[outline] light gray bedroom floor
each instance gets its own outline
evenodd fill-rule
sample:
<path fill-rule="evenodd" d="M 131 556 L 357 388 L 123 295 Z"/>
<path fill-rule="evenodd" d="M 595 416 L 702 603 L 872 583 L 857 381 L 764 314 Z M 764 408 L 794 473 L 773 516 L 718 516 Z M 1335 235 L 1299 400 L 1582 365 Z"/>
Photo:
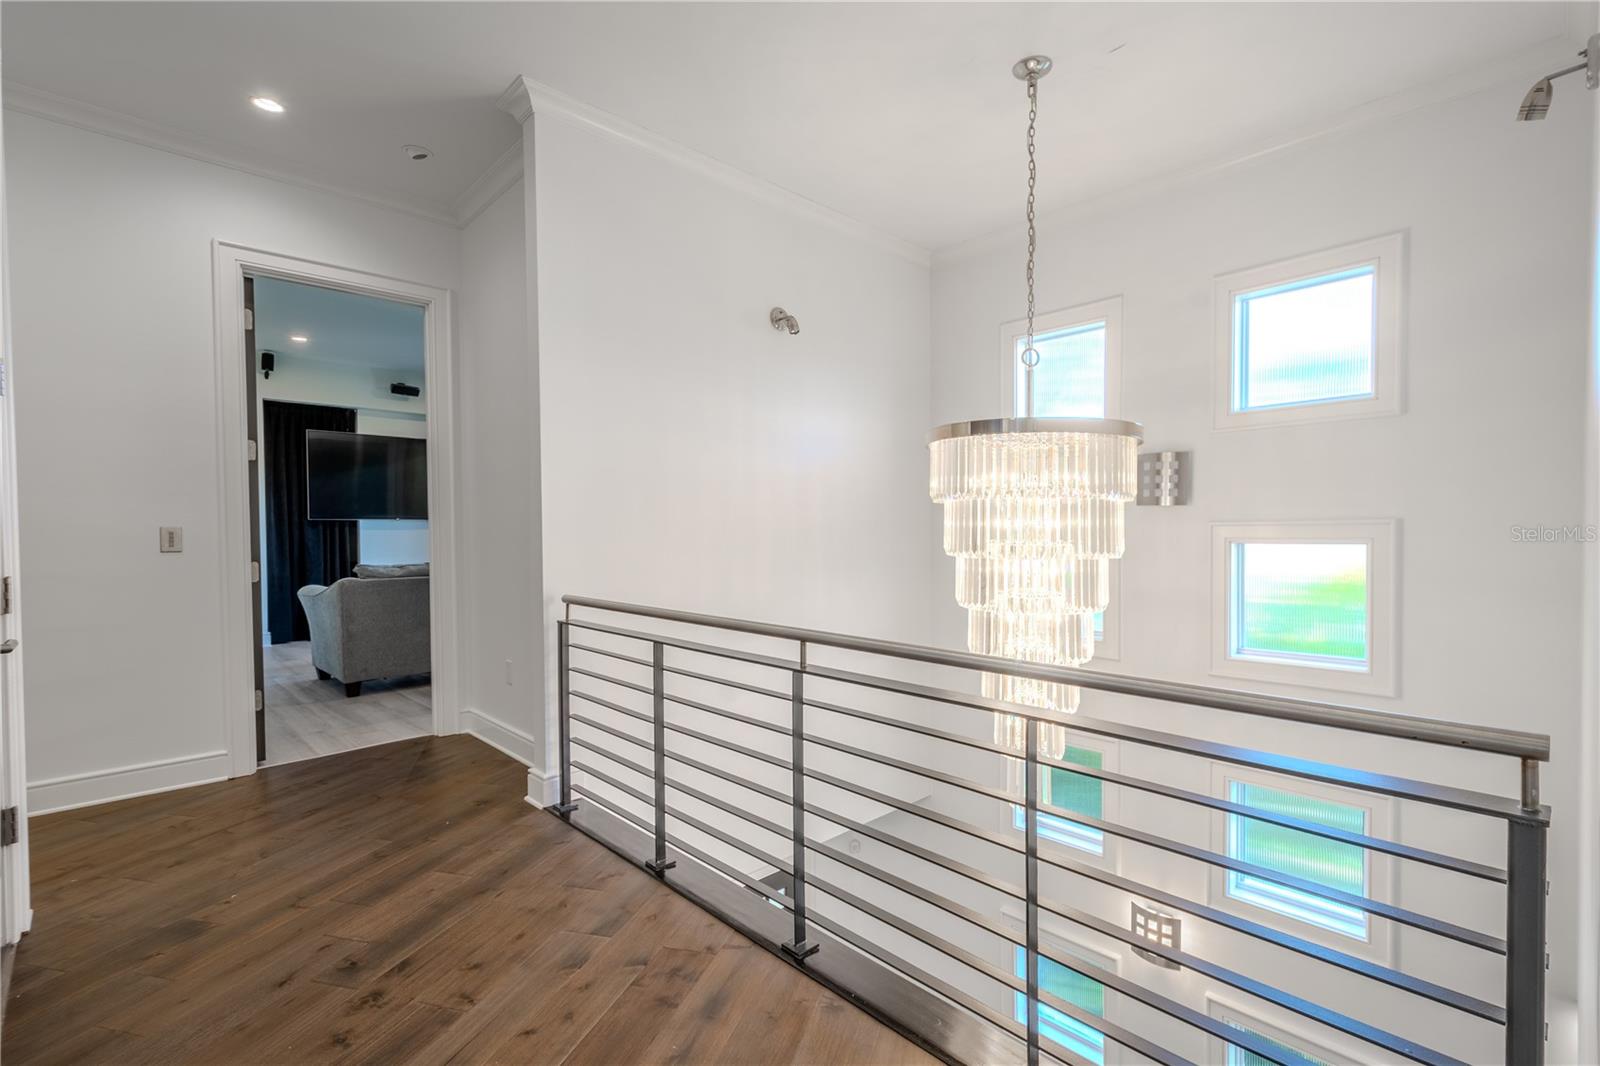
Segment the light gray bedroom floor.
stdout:
<path fill-rule="evenodd" d="M 365 682 L 361 696 L 346 698 L 342 682 L 318 680 L 312 663 L 310 642 L 295 642 L 264 647 L 266 750 L 264 765 L 275 765 L 432 734 L 431 681 L 428 676 Z"/>

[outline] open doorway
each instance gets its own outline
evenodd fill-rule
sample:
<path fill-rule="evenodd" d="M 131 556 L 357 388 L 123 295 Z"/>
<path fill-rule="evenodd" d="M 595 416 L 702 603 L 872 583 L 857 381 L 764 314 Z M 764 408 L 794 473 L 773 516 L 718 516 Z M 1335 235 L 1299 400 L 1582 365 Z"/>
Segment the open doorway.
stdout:
<path fill-rule="evenodd" d="M 417 304 L 247 272 L 244 291 L 256 461 L 251 523 L 259 567 L 257 590 L 257 680 L 262 697 L 257 722 L 257 758 L 266 766 L 434 733 L 432 674 L 427 456 L 428 420 L 425 309 Z"/>

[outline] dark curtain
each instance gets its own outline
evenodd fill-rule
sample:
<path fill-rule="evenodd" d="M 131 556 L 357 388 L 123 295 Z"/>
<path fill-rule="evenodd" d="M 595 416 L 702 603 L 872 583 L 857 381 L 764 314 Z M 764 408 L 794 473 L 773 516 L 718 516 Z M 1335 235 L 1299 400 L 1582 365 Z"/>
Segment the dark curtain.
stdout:
<path fill-rule="evenodd" d="M 295 593 L 307 584 L 328 585 L 350 575 L 358 559 L 358 523 L 354 521 L 311 521 L 307 520 L 306 432 L 313 429 L 353 432 L 357 423 L 355 410 L 311 405 L 267 401 L 263 403 L 262 447 L 266 486 L 266 599 L 271 644 L 310 640 L 308 621 Z"/>

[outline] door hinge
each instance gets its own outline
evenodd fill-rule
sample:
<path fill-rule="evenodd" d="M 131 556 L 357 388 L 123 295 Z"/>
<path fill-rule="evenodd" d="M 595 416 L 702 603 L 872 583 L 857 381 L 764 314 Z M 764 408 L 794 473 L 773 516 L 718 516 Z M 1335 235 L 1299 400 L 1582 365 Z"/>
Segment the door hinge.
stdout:
<path fill-rule="evenodd" d="M 254 331 L 254 318 L 253 309 L 247 307 L 244 310 L 243 315 L 244 329 L 247 331 Z"/>
<path fill-rule="evenodd" d="M 0 846 L 9 846 L 17 843 L 19 831 L 18 826 L 18 810 L 16 806 L 12 806 L 0 811 Z"/>
<path fill-rule="evenodd" d="M 0 615 L 10 614 L 13 606 L 12 593 L 12 579 L 9 575 L 0 579 Z"/>
<path fill-rule="evenodd" d="M 252 439 L 247 441 L 247 447 L 246 449 L 248 462 L 255 462 L 258 458 L 258 449 L 257 442 Z"/>
<path fill-rule="evenodd" d="M 250 581 L 257 584 L 260 580 L 260 562 L 252 560 L 250 566 Z"/>
<path fill-rule="evenodd" d="M 264 711 L 264 694 L 260 689 L 254 691 L 254 709 L 257 711 Z"/>

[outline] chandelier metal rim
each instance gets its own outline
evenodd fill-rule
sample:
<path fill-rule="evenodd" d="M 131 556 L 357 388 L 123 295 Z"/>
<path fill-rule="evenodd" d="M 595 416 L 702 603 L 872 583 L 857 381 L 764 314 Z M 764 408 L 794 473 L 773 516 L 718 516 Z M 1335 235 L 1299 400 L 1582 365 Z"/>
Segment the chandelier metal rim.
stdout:
<path fill-rule="evenodd" d="M 966 437 L 1029 433 L 1046 433 L 1069 434 L 1074 433 L 1131 436 L 1138 442 L 1143 443 L 1143 426 L 1137 422 L 1115 419 L 1051 417 L 1014 417 L 984 419 L 953 422 L 935 428 L 929 435 L 929 443 Z"/>

